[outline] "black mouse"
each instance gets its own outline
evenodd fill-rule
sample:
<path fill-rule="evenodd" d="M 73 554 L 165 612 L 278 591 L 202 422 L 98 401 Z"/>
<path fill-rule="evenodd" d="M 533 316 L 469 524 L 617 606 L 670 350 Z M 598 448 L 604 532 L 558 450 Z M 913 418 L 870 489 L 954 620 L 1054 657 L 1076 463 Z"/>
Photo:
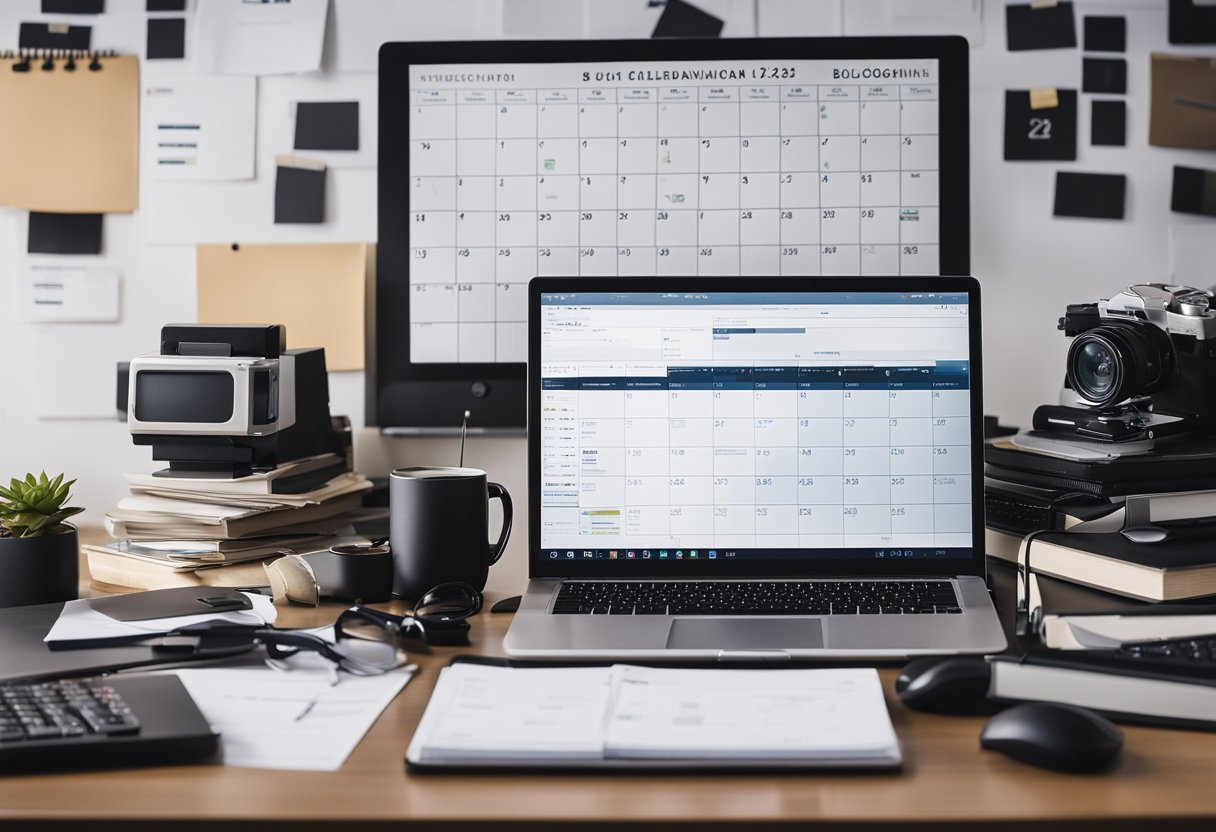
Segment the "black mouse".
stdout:
<path fill-rule="evenodd" d="M 988 662 L 979 657 L 952 657 L 948 658 L 920 658 L 909 662 L 897 677 L 895 691 L 904 705 L 916 710 L 940 713 L 991 713 L 997 706 L 986 699 L 990 684 L 991 672 Z"/>
<path fill-rule="evenodd" d="M 1123 744 L 1123 734 L 1112 722 L 1090 710 L 1066 704 L 1036 702 L 1017 705 L 1001 712 L 990 719 L 981 733 L 980 744 L 983 749 L 998 751 L 1017 761 L 1044 768 L 1073 773 L 1085 773 L 1099 771 L 1109 766 L 1118 754 Z"/>

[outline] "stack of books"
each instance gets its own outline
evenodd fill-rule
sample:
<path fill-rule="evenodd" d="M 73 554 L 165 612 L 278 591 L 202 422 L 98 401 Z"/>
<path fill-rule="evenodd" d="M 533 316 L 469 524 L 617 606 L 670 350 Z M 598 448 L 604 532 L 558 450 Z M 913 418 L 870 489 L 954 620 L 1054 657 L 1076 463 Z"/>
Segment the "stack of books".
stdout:
<path fill-rule="evenodd" d="M 1127 645 L 1171 639 L 1196 639 L 1216 634 L 1216 484 L 1196 490 L 1197 480 L 1179 481 L 1171 491 L 1166 477 L 1151 485 L 1148 479 L 1122 483 L 1074 476 L 1066 483 L 1055 483 L 1045 476 L 993 465 L 991 454 L 985 484 L 987 555 L 1015 564 L 1023 553 L 1030 567 L 1030 606 L 1039 610 L 1036 634 L 1011 655 L 994 658 L 993 696 L 1012 700 L 1043 699 L 1091 707 L 1126 720 L 1216 730 L 1216 711 L 1207 711 L 1216 700 L 1216 660 L 1201 667 L 1154 665 L 1125 661 Z M 1061 467 L 1060 460 L 1045 460 L 1045 468 Z"/>
<path fill-rule="evenodd" d="M 272 471 L 238 478 L 167 477 L 156 475 L 127 474 L 131 495 L 122 499 L 115 510 L 106 515 L 105 524 L 114 541 L 104 546 L 83 546 L 92 581 L 141 590 L 193 585 L 240 586 L 265 584 L 263 561 L 286 554 L 318 551 L 353 533 L 350 514 L 361 506 L 361 495 L 373 487 L 370 481 L 348 469 L 345 460 L 331 453 L 283 464 Z"/>

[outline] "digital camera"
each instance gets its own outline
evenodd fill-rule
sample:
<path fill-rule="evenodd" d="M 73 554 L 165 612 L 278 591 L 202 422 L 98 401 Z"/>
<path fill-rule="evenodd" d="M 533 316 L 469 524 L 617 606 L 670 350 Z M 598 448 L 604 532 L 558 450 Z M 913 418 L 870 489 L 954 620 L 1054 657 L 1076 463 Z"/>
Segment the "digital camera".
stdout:
<path fill-rule="evenodd" d="M 1153 436 L 1155 423 L 1157 435 L 1195 432 L 1216 433 L 1216 312 L 1211 307 L 1212 293 L 1189 287 L 1142 283 L 1100 302 L 1069 305 L 1058 326 L 1072 341 L 1067 356 L 1064 404 L 1088 412 L 1072 429 L 1089 438 L 1113 440 Z"/>

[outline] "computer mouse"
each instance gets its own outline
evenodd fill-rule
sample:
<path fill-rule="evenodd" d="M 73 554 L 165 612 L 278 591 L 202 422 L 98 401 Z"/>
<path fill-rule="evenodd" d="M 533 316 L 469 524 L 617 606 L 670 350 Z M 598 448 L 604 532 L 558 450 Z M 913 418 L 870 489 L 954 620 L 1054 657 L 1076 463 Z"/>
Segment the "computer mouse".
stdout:
<path fill-rule="evenodd" d="M 1149 544 L 1162 542 L 1169 538 L 1170 534 L 1169 530 L 1159 526 L 1148 525 L 1144 526 L 1133 527 L 1122 530 L 1122 535 L 1131 542 Z"/>
<path fill-rule="evenodd" d="M 1036 702 L 1017 705 L 992 716 L 981 733 L 980 744 L 983 749 L 998 751 L 1015 760 L 1034 766 L 1071 773 L 1083 773 L 1099 771 L 1109 766 L 1118 754 L 1123 744 L 1123 734 L 1112 722 L 1088 709 L 1065 704 Z"/>
<path fill-rule="evenodd" d="M 986 699 L 990 684 L 991 674 L 990 667 L 984 659 L 976 657 L 952 657 L 948 658 L 919 658 L 908 663 L 897 677 L 895 691 L 904 705 L 916 710 L 941 713 L 990 713 L 997 707 Z"/>

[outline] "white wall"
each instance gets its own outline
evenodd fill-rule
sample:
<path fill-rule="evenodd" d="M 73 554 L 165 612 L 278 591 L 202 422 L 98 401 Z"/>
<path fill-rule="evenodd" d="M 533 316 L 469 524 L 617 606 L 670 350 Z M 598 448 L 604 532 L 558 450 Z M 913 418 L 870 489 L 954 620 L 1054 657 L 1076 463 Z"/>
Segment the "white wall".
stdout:
<path fill-rule="evenodd" d="M 1128 147 L 1090 148 L 1087 95 L 1080 96 L 1077 163 L 1004 163 L 1002 157 L 1004 89 L 1049 86 L 1079 88 L 1082 50 L 1010 53 L 1005 50 L 1003 1 L 986 0 L 981 21 L 963 16 L 940 28 L 972 35 L 972 267 L 985 288 L 986 411 L 1024 425 L 1036 404 L 1056 398 L 1066 343 L 1054 324 L 1066 303 L 1093 300 L 1131 282 L 1165 280 L 1169 224 L 1200 225 L 1216 237 L 1216 222 L 1168 212 L 1171 165 L 1216 168 L 1216 154 L 1151 148 L 1147 145 L 1149 53 L 1154 50 L 1216 56 L 1216 47 L 1171 48 L 1166 42 L 1166 0 L 1076 2 L 1078 35 L 1084 13 L 1128 16 Z M 147 450 L 132 446 L 123 423 L 101 419 L 38 419 L 35 415 L 36 380 L 86 392 L 111 377 L 115 361 L 155 348 L 162 323 L 194 320 L 194 239 L 258 241 L 375 240 L 375 173 L 369 169 L 333 169 L 329 177 L 331 221 L 324 226 L 285 227 L 272 225 L 273 155 L 286 151 L 286 103 L 301 91 L 375 95 L 375 74 L 327 72 L 314 75 L 263 78 L 259 82 L 258 178 L 254 182 L 163 188 L 141 181 L 141 209 L 134 214 L 106 216 L 103 260 L 120 265 L 124 280 L 121 324 L 34 325 L 17 321 L 7 302 L 13 296 L 16 270 L 25 259 L 25 213 L 0 208 L 0 328 L 5 346 L 0 379 L 0 476 L 44 468 L 78 477 L 77 501 L 89 508 L 84 520 L 94 522 L 125 493 L 122 472 L 153 470 Z M 351 51 L 352 19 L 359 6 L 398 22 L 384 28 L 389 37 L 404 38 L 401 21 L 428 8 L 471 10 L 420 34 L 478 37 L 500 29 L 502 3 L 515 12 L 541 11 L 509 20 L 508 35 L 527 36 L 548 11 L 563 9 L 556 25 L 577 36 L 584 20 L 619 28 L 642 0 L 596 0 L 588 17 L 568 11 L 573 0 L 449 0 L 439 3 L 333 0 L 325 65 L 372 67 Z M 763 34 L 891 34 L 892 8 L 906 34 L 916 9 L 966 10 L 969 0 L 759 0 L 753 12 L 749 0 L 711 0 L 732 13 L 730 31 L 745 31 L 757 21 Z M 515 495 L 519 519 L 505 563 L 496 569 L 492 587 L 518 587 L 526 571 L 523 555 L 527 534 L 524 441 L 519 438 L 474 438 L 465 461 L 486 469 Z M 1051 218 L 1054 172 L 1058 169 L 1128 174 L 1128 217 L 1122 222 Z M 357 466 L 371 476 L 404 464 L 447 464 L 455 462 L 456 440 L 448 438 L 386 439 L 362 429 L 356 440 Z M 108 0 L 95 45 L 143 52 L 143 0 Z M 362 373 L 341 373 L 331 376 L 333 409 L 363 423 Z M 41 20 L 37 0 L 6 0 L 0 7 L 0 48 L 15 47 L 18 21 Z M 190 74 L 188 61 L 145 64 L 144 74 Z M 81 401 L 82 411 L 98 410 L 97 401 Z M 916 33 L 937 28 L 922 21 Z"/>

